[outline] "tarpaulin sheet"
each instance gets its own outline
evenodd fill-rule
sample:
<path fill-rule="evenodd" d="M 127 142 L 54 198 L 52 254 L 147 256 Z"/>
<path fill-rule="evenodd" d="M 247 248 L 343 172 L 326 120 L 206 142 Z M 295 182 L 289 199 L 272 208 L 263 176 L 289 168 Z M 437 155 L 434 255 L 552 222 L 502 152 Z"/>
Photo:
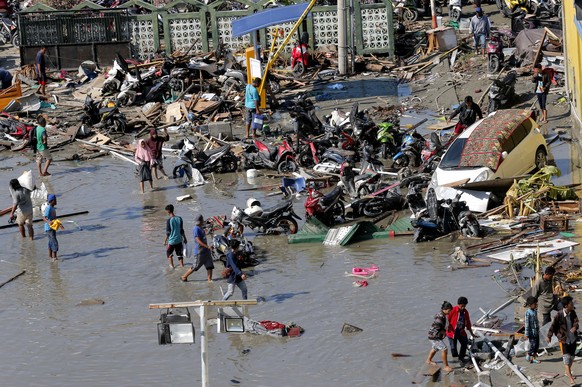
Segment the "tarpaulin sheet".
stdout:
<path fill-rule="evenodd" d="M 237 37 L 267 27 L 284 23 L 298 20 L 310 3 L 305 3 L 268 9 L 253 14 L 233 21 L 232 24 L 232 36 Z"/>
<path fill-rule="evenodd" d="M 521 59 L 521 66 L 532 64 L 539 45 L 539 41 L 540 41 L 544 32 L 543 28 L 538 29 L 525 29 L 519 32 L 514 42 L 516 48 L 515 55 L 516 58 Z M 557 36 L 562 38 L 562 31 L 554 29 L 549 29 Z M 548 47 L 544 48 L 549 51 Z"/>

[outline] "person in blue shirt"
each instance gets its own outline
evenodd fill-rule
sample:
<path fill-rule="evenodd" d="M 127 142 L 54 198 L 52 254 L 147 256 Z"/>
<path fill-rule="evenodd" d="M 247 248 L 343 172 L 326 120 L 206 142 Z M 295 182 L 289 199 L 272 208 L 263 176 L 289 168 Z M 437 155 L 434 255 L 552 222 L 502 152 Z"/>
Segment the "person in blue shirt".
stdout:
<path fill-rule="evenodd" d="M 207 278 L 208 282 L 212 282 L 212 275 L 214 267 L 211 251 L 214 248 L 208 244 L 206 234 L 203 227 L 204 222 L 204 218 L 201 214 L 196 217 L 196 224 L 193 230 L 194 244 L 193 252 L 195 257 L 195 263 L 193 267 L 189 269 L 181 279 L 182 281 L 186 282 L 188 278 L 191 274 L 199 269 L 204 265 L 207 271 Z"/>
<path fill-rule="evenodd" d="M 48 237 L 48 247 L 49 257 L 53 261 L 58 261 L 57 254 L 59 247 L 58 241 L 56 235 L 56 230 L 50 227 L 53 220 L 57 219 L 56 213 L 56 209 L 57 199 L 55 194 L 49 194 L 47 198 L 48 204 L 45 209 L 43 215 L 43 220 L 45 221 L 44 230 Z"/>
<path fill-rule="evenodd" d="M 10 72 L 5 69 L 1 67 L 0 68 L 0 73 L 1 89 L 5 89 L 9 88 L 12 84 L 13 77 Z"/>
<path fill-rule="evenodd" d="M 243 273 L 238 266 L 238 261 L 243 257 L 239 252 L 240 240 L 233 239 L 230 243 L 231 248 L 226 255 L 226 267 L 231 269 L 229 276 L 227 277 L 228 289 L 224 295 L 222 300 L 228 300 L 233 294 L 235 285 L 241 290 L 242 298 L 246 301 L 248 294 L 247 286 L 245 282 L 246 278 L 246 274 Z"/>
<path fill-rule="evenodd" d="M 261 83 L 261 78 L 254 78 L 251 84 L 247 84 L 245 92 L 245 106 L 246 138 L 249 138 L 250 131 L 254 115 L 260 114 L 259 106 L 260 104 L 260 97 L 257 89 Z M 253 138 L 254 136 L 254 129 L 253 131 Z"/>
<path fill-rule="evenodd" d="M 526 301 L 526 305 L 528 308 L 525 314 L 525 327 L 524 334 L 525 338 L 529 340 L 530 347 L 528 353 L 526 357 L 526 361 L 537 364 L 541 362 L 537 358 L 537 352 L 539 348 L 539 322 L 537 314 L 537 310 L 538 298 L 531 296 L 529 296 Z"/>
<path fill-rule="evenodd" d="M 164 208 L 169 216 L 166 223 L 166 236 L 164 242 L 164 246 L 167 246 L 166 251 L 170 266 L 173 270 L 174 267 L 173 258 L 173 252 L 175 251 L 179 261 L 180 267 L 184 267 L 183 260 L 183 243 L 187 243 L 183 226 L 183 221 L 181 217 L 174 214 L 174 206 L 171 203 Z"/>

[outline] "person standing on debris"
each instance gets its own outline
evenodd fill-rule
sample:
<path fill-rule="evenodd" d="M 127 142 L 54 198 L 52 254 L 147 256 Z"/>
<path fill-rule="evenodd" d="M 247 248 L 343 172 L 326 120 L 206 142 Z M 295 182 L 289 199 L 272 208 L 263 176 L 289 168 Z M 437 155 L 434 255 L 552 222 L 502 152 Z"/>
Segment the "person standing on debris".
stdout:
<path fill-rule="evenodd" d="M 477 121 L 477 115 L 481 119 L 483 118 L 483 114 L 480 108 L 477 104 L 473 102 L 473 98 L 470 96 L 466 96 L 463 103 L 461 103 L 449 117 L 446 122 L 449 123 L 455 116 L 459 115 L 459 120 L 455 127 L 453 135 L 457 136 L 462 133 L 465 129 Z"/>
<path fill-rule="evenodd" d="M 460 362 L 465 363 L 466 361 L 465 357 L 468 344 L 468 340 L 466 330 L 468 330 L 474 337 L 469 314 L 466 308 L 468 301 L 466 297 L 459 297 L 457 303 L 458 305 L 454 307 L 448 315 L 449 324 L 446 333 L 449 339 L 452 357 L 458 357 Z M 457 341 L 460 341 L 460 349 L 457 353 Z"/>
<path fill-rule="evenodd" d="M 471 18 L 469 28 L 470 32 L 473 36 L 475 45 L 476 52 L 478 52 L 480 46 L 483 57 L 486 55 L 485 50 L 485 43 L 486 39 L 489 39 L 491 27 L 489 18 L 484 14 L 482 8 L 478 7 L 475 10 L 476 14 Z"/>
<path fill-rule="evenodd" d="M 211 251 L 213 247 L 207 244 L 207 240 L 206 233 L 203 228 L 204 220 L 202 215 L 198 215 L 196 219 L 196 224 L 193 230 L 194 246 L 195 263 L 193 267 L 189 269 L 181 279 L 182 281 L 186 282 L 189 276 L 194 272 L 200 269 L 204 265 L 207 271 L 207 278 L 208 282 L 212 282 L 212 275 L 214 267 Z"/>
<path fill-rule="evenodd" d="M 152 168 L 154 173 L 154 177 L 159 180 L 163 176 L 166 180 L 168 178 L 163 168 L 163 158 L 162 151 L 163 143 L 169 140 L 169 135 L 166 128 L 163 129 L 164 135 L 159 135 L 156 129 L 150 129 L 150 138 L 145 142 L 151 151 L 153 162 Z M 162 175 L 158 177 L 158 168 Z"/>
<path fill-rule="evenodd" d="M 547 123 L 547 106 L 546 108 L 547 97 L 551 84 L 552 78 L 549 71 L 545 71 L 542 69 L 542 65 L 538 63 L 534 67 L 534 74 L 531 82 L 535 83 L 535 92 L 539 103 L 540 109 L 542 113 L 541 123 Z"/>
<path fill-rule="evenodd" d="M 57 219 L 56 212 L 57 199 L 55 194 L 49 194 L 47 198 L 48 204 L 45 209 L 43 215 L 43 219 L 45 223 L 44 228 L 45 233 L 47 233 L 48 237 L 48 247 L 49 257 L 53 261 L 58 261 L 57 255 L 59 248 L 58 239 L 57 241 L 56 232 L 57 228 L 53 228 L 53 221 Z"/>
<path fill-rule="evenodd" d="M 259 105 L 260 107 L 260 97 L 257 89 L 261 83 L 261 78 L 254 78 L 251 84 L 247 84 L 245 92 L 245 108 L 246 112 L 245 116 L 246 128 L 246 138 L 250 138 L 250 131 L 254 116 L 260 114 Z M 253 129 L 253 137 L 255 137 L 255 132 Z"/>
<path fill-rule="evenodd" d="M 530 347 L 528 353 L 526 357 L 526 361 L 530 363 L 539 364 L 540 362 L 537 358 L 537 352 L 539 348 L 539 322 L 537 314 L 537 307 L 538 301 L 536 297 L 528 296 L 526 303 L 527 308 L 525 315 L 525 325 L 524 334 L 525 338 L 529 340 Z"/>
<path fill-rule="evenodd" d="M 246 274 L 243 273 L 238 266 L 238 261 L 242 258 L 239 253 L 240 241 L 236 239 L 231 239 L 230 244 L 231 248 L 226 255 L 226 268 L 231 268 L 230 273 L 227 278 L 228 288 L 227 292 L 223 295 L 223 300 L 227 300 L 233 295 L 235 284 L 241 291 L 243 300 L 246 300 L 248 296 L 248 292 L 246 284 Z"/>
<path fill-rule="evenodd" d="M 36 142 L 37 140 L 36 149 L 37 150 L 36 157 L 36 161 L 39 173 L 39 176 L 48 176 L 52 175 L 47 171 L 52 161 L 52 156 L 48 148 L 48 136 L 46 130 L 46 120 L 42 115 L 38 119 L 38 125 L 35 130 L 36 130 Z M 45 161 L 44 172 L 41 167 L 44 158 Z"/>
<path fill-rule="evenodd" d="M 138 171 L 140 182 L 141 193 L 143 194 L 145 190 L 144 187 L 144 182 L 149 181 L 150 188 L 153 190 L 153 186 L 151 170 L 151 165 L 153 161 L 150 148 L 146 144 L 144 139 L 140 139 L 135 153 L 135 160 L 138 165 Z"/>
<path fill-rule="evenodd" d="M 9 88 L 12 84 L 13 77 L 10 72 L 5 69 L 1 67 L 0 68 L 0 73 L 1 89 L 5 89 Z"/>
<path fill-rule="evenodd" d="M 448 301 L 444 301 L 439 312 L 435 316 L 431 328 L 428 333 L 428 337 L 431 342 L 432 348 L 428 356 L 426 363 L 430 365 L 437 365 L 432 360 L 434 356 L 438 351 L 442 351 L 442 360 L 445 367 L 444 370 L 447 374 L 453 370 L 449 365 L 447 356 L 449 350 L 443 340 L 446 336 L 446 330 L 447 316 L 451 311 L 453 307 Z"/>
<path fill-rule="evenodd" d="M 46 95 L 46 84 L 47 80 L 46 71 L 46 60 L 45 56 L 46 52 L 46 47 L 43 46 L 36 54 L 35 66 L 37 78 L 38 84 L 39 82 L 40 90 L 42 95 Z"/>
<path fill-rule="evenodd" d="M 33 219 L 33 207 L 31 197 L 31 191 L 24 187 L 22 187 L 18 179 L 12 179 L 9 184 L 10 192 L 13 199 L 13 204 L 10 216 L 11 221 L 16 220 L 20 233 L 23 238 L 26 237 L 26 232 L 24 226 L 26 223 L 28 230 L 30 240 L 34 240 L 34 232 L 32 223 Z"/>
<path fill-rule="evenodd" d="M 164 240 L 164 246 L 167 246 L 167 257 L 171 268 L 174 269 L 173 256 L 173 252 L 175 251 L 178 259 L 180 267 L 184 267 L 183 260 L 183 243 L 187 243 L 185 233 L 183 227 L 183 221 L 181 217 L 174 214 L 174 206 L 171 203 L 164 208 L 169 216 L 166 223 L 166 236 Z"/>
<path fill-rule="evenodd" d="M 579 321 L 576 313 L 574 310 L 574 305 L 572 297 L 568 296 L 564 296 L 561 301 L 564 308 L 555 315 L 547 335 L 547 343 L 551 342 L 552 335 L 556 335 L 558 339 L 562 353 L 565 367 L 565 373 L 569 380 L 572 386 L 577 385 L 571 372 L 571 368 L 575 355 L 577 334 L 579 327 Z"/>
<path fill-rule="evenodd" d="M 550 266 L 545 269 L 544 274 L 532 285 L 531 295 L 537 299 L 539 303 L 539 309 L 542 314 L 542 327 L 551 321 L 551 314 L 552 310 L 557 310 L 557 296 L 554 295 L 553 290 L 553 278 L 555 274 L 555 268 Z"/>

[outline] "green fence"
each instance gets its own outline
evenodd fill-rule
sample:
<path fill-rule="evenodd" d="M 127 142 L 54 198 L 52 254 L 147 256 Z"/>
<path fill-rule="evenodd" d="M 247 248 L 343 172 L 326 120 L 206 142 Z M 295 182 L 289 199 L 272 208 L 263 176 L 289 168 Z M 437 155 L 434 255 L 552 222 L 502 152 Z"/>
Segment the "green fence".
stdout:
<path fill-rule="evenodd" d="M 73 10 L 59 11 L 40 4 L 25 10 L 19 17 L 21 40 L 24 49 L 44 45 L 57 46 L 64 45 L 122 43 L 127 42 L 132 56 L 139 59 L 146 59 L 160 49 L 170 52 L 178 51 L 207 52 L 215 49 L 219 41 L 231 49 L 238 50 L 251 45 L 250 36 L 232 37 L 232 21 L 264 9 L 273 3 L 269 0 L 255 2 L 248 0 L 217 0 L 208 5 L 196 0 L 177 0 L 157 7 L 141 0 L 131 0 L 124 4 L 122 9 L 106 9 L 88 1 L 81 3 Z M 377 53 L 393 55 L 394 43 L 392 20 L 392 2 L 385 0 L 371 4 L 364 4 L 356 0 L 353 9 L 353 32 L 348 18 L 348 37 L 354 36 L 356 54 Z M 304 25 L 311 38 L 310 44 L 313 49 L 323 45 L 337 45 L 337 6 L 315 6 Z M 269 48 L 272 38 L 268 30 L 260 30 L 259 37 L 262 47 Z M 281 28 L 287 33 L 291 30 L 293 22 L 270 28 Z"/>

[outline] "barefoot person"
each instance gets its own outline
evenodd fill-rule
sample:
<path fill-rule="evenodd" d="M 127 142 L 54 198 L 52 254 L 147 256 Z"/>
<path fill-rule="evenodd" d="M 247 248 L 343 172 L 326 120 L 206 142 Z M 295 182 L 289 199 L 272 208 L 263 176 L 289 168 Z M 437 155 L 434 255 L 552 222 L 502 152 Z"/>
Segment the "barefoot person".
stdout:
<path fill-rule="evenodd" d="M 150 148 L 146 145 L 145 140 L 141 139 L 138 142 L 138 146 L 135 153 L 135 160 L 138 165 L 138 176 L 140 183 L 140 188 L 143 195 L 144 191 L 144 182 L 149 181 L 150 188 L 153 190 L 153 186 L 151 170 L 151 165 L 153 161 Z"/>
<path fill-rule="evenodd" d="M 46 95 L 46 85 L 47 81 L 46 68 L 46 56 L 45 58 L 46 51 L 46 47 L 42 46 L 36 55 L 35 64 L 35 68 L 40 91 L 42 95 Z"/>
<path fill-rule="evenodd" d="M 206 234 L 203 228 L 204 220 L 203 215 L 198 215 L 196 219 L 196 224 L 193 230 L 194 244 L 194 248 L 193 250 L 195 258 L 195 262 L 194 267 L 190 268 L 181 279 L 182 281 L 186 282 L 188 278 L 191 274 L 199 269 L 204 265 L 207 271 L 207 278 L 208 282 L 212 282 L 212 275 L 214 267 L 211 251 L 213 247 L 208 245 Z"/>
<path fill-rule="evenodd" d="M 26 237 L 25 224 L 27 225 L 30 240 L 33 240 L 34 236 L 34 232 L 32 223 L 33 219 L 33 207 L 31 197 L 31 191 L 26 188 L 21 186 L 20 182 L 16 179 L 12 179 L 9 184 L 10 192 L 13 199 L 13 204 L 9 219 L 15 219 L 22 237 Z"/>
<path fill-rule="evenodd" d="M 146 142 L 146 144 L 150 149 L 153 161 L 152 170 L 156 179 L 160 179 L 163 177 L 167 180 L 167 176 L 163 168 L 163 158 L 162 151 L 163 143 L 169 140 L 169 135 L 166 128 L 163 129 L 163 135 L 159 135 L 157 129 L 150 129 L 150 138 Z M 162 176 L 158 176 L 158 170 L 160 171 Z"/>
<path fill-rule="evenodd" d="M 556 314 L 553 319 L 548 332 L 547 339 L 548 343 L 550 342 L 553 335 L 557 336 L 563 357 L 563 361 L 565 366 L 565 374 L 569 379 L 572 386 L 577 385 L 571 371 L 572 364 L 575 356 L 577 335 L 579 325 L 579 321 L 576 313 L 574 310 L 574 305 L 572 297 L 568 296 L 564 296 L 561 301 L 563 309 Z"/>
<path fill-rule="evenodd" d="M 526 303 L 527 308 L 525 315 L 525 325 L 524 334 L 525 338 L 529 340 L 530 347 L 528 353 L 526 357 L 526 361 L 530 363 L 539 364 L 540 362 L 537 358 L 537 352 L 539 348 L 539 322 L 537 314 L 538 299 L 532 296 L 528 296 Z"/>
<path fill-rule="evenodd" d="M 465 357 L 468 345 L 467 330 L 474 336 L 472 329 L 469 313 L 466 309 L 468 302 L 467 297 L 459 297 L 457 303 L 458 305 L 454 307 L 448 315 L 449 324 L 446 333 L 449 339 L 452 357 L 458 357 L 461 363 L 465 363 L 466 361 Z M 460 342 L 460 349 L 457 353 L 457 341 Z"/>
<path fill-rule="evenodd" d="M 187 243 L 183 226 L 183 221 L 181 217 L 174 214 L 174 206 L 170 204 L 165 207 L 165 209 L 169 217 L 166 223 L 166 236 L 164 242 L 164 246 L 167 246 L 166 253 L 171 268 L 174 269 L 173 256 L 173 252 L 175 251 L 178 259 L 180 267 L 184 267 L 183 258 L 183 243 Z"/>
<path fill-rule="evenodd" d="M 57 228 L 53 228 L 52 222 L 57 219 L 56 212 L 57 199 L 55 194 L 49 194 L 47 198 L 48 204 L 44 211 L 43 215 L 43 219 L 45 223 L 44 228 L 45 232 L 48 236 L 48 246 L 49 258 L 53 261 L 58 260 L 57 255 L 59 248 L 58 239 L 57 241 L 56 232 Z"/>
<path fill-rule="evenodd" d="M 453 308 L 451 303 L 444 301 L 439 312 L 435 316 L 431 328 L 428 333 L 428 337 L 432 344 L 432 348 L 429 354 L 426 362 L 430 365 L 437 365 L 432 360 L 435 355 L 438 351 L 442 351 L 442 360 L 445 367 L 444 372 L 448 373 L 452 371 L 452 369 L 449 365 L 447 355 L 449 350 L 443 340 L 446 336 L 446 330 L 447 316 Z"/>
<path fill-rule="evenodd" d="M 46 119 L 41 116 L 38 119 L 38 125 L 35 130 L 36 130 L 36 137 L 37 141 L 36 148 L 37 151 L 36 156 L 36 160 L 38 168 L 39 176 L 48 176 L 52 175 L 47 171 L 52 161 L 52 156 L 48 148 L 48 138 L 46 130 Z M 40 167 L 42 167 L 43 160 L 47 160 L 45 162 L 44 170 Z"/>
<path fill-rule="evenodd" d="M 230 243 L 231 249 L 228 251 L 227 256 L 226 267 L 231 269 L 229 276 L 227 277 L 228 289 L 224 295 L 222 300 L 227 300 L 233 295 L 235 284 L 241 291 L 243 300 L 247 300 L 248 292 L 246 282 L 246 275 L 240 270 L 238 261 L 239 262 L 243 256 L 239 253 L 240 241 L 236 239 L 232 239 Z"/>

